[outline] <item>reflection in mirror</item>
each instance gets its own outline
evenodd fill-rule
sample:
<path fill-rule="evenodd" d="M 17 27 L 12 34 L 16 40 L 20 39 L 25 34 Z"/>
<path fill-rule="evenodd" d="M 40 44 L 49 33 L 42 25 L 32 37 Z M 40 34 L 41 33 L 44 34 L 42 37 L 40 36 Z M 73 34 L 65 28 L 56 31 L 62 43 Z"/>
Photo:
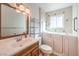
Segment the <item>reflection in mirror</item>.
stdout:
<path fill-rule="evenodd" d="M 26 33 L 27 29 L 26 30 L 27 25 L 26 27 L 26 21 L 27 17 L 21 13 L 17 13 L 15 9 L 11 8 L 8 6 L 2 4 L 1 7 L 1 37 L 5 37 L 9 36 L 16 35 L 24 33 Z"/>

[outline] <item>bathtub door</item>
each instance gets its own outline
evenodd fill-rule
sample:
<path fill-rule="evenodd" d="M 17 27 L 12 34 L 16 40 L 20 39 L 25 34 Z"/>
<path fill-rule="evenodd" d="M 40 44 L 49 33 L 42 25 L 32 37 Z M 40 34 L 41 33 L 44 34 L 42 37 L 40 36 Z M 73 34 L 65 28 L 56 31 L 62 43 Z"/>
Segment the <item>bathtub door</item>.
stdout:
<path fill-rule="evenodd" d="M 77 38 L 72 36 L 63 36 L 63 53 L 65 56 L 69 56 L 67 55 L 72 56 L 76 56 L 77 54 Z"/>
<path fill-rule="evenodd" d="M 72 36 L 70 36 L 69 39 L 69 56 L 77 56 L 77 38 Z"/>
<path fill-rule="evenodd" d="M 63 54 L 66 56 L 70 55 L 69 54 L 69 41 L 67 36 L 63 36 Z"/>
<path fill-rule="evenodd" d="M 54 51 L 58 53 L 58 54 L 62 54 L 62 36 L 60 35 L 54 35 Z"/>

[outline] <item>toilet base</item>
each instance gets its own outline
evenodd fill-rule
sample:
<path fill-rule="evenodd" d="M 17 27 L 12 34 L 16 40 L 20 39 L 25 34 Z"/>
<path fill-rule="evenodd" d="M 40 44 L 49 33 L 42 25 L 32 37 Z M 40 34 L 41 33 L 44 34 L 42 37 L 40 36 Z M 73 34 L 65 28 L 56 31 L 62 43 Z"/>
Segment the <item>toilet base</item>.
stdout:
<path fill-rule="evenodd" d="M 40 50 L 39 52 L 40 56 L 51 56 L 52 54 L 53 53 L 49 54 L 44 53 Z"/>

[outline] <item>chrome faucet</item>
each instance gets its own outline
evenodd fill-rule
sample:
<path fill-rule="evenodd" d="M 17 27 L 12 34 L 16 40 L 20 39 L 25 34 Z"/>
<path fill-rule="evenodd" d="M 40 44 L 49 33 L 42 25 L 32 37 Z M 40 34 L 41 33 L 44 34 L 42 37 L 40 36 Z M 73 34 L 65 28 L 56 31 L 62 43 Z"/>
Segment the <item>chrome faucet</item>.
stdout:
<path fill-rule="evenodd" d="M 20 35 L 17 39 L 16 37 L 16 42 L 18 42 L 22 40 L 22 35 Z"/>

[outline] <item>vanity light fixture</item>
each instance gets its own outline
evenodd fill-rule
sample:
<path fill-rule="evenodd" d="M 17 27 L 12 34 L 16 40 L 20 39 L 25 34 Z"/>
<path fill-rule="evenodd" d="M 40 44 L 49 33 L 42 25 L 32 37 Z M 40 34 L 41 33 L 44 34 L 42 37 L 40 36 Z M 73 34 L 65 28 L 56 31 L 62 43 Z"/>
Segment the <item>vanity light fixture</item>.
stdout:
<path fill-rule="evenodd" d="M 16 3 L 15 6 L 16 12 L 24 14 L 24 15 L 29 14 L 30 16 L 31 13 L 29 9 L 24 7 L 22 3 Z"/>
<path fill-rule="evenodd" d="M 23 11 L 22 14 L 26 15 L 25 11 L 24 13 Z"/>
<path fill-rule="evenodd" d="M 25 13 L 30 13 L 30 10 L 28 9 L 24 10 L 27 12 Z"/>
<path fill-rule="evenodd" d="M 20 9 L 19 8 L 19 4 L 15 3 L 14 6 L 14 7 L 16 11 L 16 12 L 21 13 Z"/>
<path fill-rule="evenodd" d="M 16 12 L 21 13 L 21 11 L 17 9 L 16 8 Z"/>
<path fill-rule="evenodd" d="M 19 5 L 19 9 L 22 11 L 26 10 L 25 9 L 23 5 L 21 5 L 23 4 Z"/>

